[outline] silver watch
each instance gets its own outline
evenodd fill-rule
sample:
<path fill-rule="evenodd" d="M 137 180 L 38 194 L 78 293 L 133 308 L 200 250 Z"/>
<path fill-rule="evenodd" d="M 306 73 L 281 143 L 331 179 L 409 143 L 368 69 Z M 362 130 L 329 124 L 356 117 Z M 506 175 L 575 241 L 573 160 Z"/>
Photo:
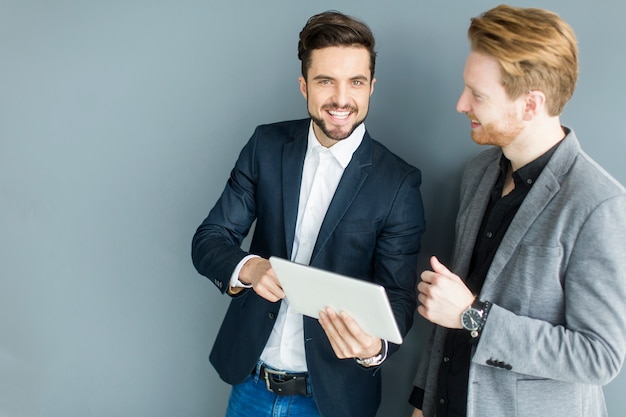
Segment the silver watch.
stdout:
<path fill-rule="evenodd" d="M 367 358 L 355 358 L 355 361 L 360 365 L 366 367 L 378 366 L 383 363 L 387 356 L 388 346 L 388 342 L 382 338 L 381 343 L 382 341 L 381 352 L 373 357 Z"/>

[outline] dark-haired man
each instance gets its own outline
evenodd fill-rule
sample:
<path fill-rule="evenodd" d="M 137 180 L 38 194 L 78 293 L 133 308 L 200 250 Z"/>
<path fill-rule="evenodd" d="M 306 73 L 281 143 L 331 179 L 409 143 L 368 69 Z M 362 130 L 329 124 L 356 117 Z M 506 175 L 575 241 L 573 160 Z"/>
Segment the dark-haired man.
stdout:
<path fill-rule="evenodd" d="M 375 43 L 370 29 L 361 21 L 337 12 L 327 12 L 311 17 L 299 35 L 298 55 L 302 63 L 300 89 L 306 101 L 310 118 L 259 126 L 241 152 L 223 193 L 195 234 L 192 245 L 192 256 L 195 267 L 221 290 L 233 297 L 210 356 L 211 361 L 222 379 L 233 386 L 226 416 L 275 416 L 374 417 L 380 402 L 381 364 L 398 347 L 365 333 L 351 318 L 330 310 L 321 313 L 319 321 L 293 312 L 267 259 L 272 255 L 383 285 L 386 289 L 401 332 L 405 335 L 411 326 L 416 302 L 416 264 L 424 222 L 420 192 L 421 172 L 406 163 L 370 137 L 364 126 L 374 85 Z M 256 224 L 249 253 L 239 248 L 255 219 Z"/>

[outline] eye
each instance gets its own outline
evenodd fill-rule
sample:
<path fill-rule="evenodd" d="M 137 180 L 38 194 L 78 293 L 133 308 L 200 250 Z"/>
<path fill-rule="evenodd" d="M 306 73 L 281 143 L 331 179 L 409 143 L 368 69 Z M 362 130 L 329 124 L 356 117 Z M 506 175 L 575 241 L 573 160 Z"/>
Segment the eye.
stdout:
<path fill-rule="evenodd" d="M 328 85 L 332 82 L 328 79 L 321 79 L 320 81 L 319 79 L 319 84 L 322 85 Z"/>
<path fill-rule="evenodd" d="M 362 84 L 364 83 L 360 80 L 353 80 L 352 84 L 356 86 L 364 85 Z"/>

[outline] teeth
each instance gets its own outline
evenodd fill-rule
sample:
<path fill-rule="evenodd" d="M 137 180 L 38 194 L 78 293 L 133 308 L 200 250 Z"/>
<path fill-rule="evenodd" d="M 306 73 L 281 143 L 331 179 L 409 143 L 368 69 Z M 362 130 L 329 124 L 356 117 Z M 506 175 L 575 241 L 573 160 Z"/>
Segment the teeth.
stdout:
<path fill-rule="evenodd" d="M 338 112 L 340 111 L 329 111 L 330 114 L 335 117 L 344 118 L 348 116 L 349 116 L 350 112 L 348 111 Z"/>

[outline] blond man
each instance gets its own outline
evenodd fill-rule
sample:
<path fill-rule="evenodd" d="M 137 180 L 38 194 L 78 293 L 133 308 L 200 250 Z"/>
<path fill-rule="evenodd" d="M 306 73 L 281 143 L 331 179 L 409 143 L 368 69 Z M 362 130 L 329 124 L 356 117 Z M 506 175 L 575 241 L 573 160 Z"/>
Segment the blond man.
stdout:
<path fill-rule="evenodd" d="M 501 5 L 473 19 L 468 32 L 471 48 L 464 71 L 465 86 L 456 107 L 470 119 L 472 140 L 491 147 L 470 161 L 463 175 L 452 265 L 446 267 L 435 256 L 431 259 L 432 270 L 423 271 L 418 288 L 419 313 L 436 325 L 417 374 L 410 402 L 416 407 L 413 416 L 507 416 L 594 417 L 607 415 L 602 388 L 620 372 L 626 349 L 626 241 L 626 190 L 583 152 L 573 130 L 560 124 L 560 114 L 574 91 L 578 73 L 578 50 L 573 29 L 558 16 L 550 11 Z"/>

